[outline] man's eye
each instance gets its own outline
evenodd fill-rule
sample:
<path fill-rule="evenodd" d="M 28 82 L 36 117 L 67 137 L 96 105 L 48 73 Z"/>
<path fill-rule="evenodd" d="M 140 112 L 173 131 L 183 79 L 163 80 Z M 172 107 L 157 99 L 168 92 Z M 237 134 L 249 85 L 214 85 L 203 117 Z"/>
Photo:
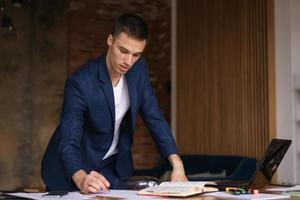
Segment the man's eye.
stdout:
<path fill-rule="evenodd" d="M 134 57 L 138 57 L 142 54 L 133 54 Z"/>
<path fill-rule="evenodd" d="M 127 51 L 123 49 L 121 49 L 119 50 L 123 53 L 127 53 Z"/>

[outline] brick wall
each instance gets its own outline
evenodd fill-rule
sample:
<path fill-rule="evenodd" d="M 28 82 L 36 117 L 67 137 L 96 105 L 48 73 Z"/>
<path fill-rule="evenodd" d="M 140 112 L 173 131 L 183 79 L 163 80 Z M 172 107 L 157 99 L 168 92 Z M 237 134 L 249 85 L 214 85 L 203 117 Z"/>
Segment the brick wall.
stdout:
<path fill-rule="evenodd" d="M 94 58 L 106 51 L 106 39 L 111 30 L 111 27 L 115 17 L 124 12 L 131 12 L 139 14 L 146 20 L 149 26 L 150 32 L 149 44 L 146 48 L 144 56 L 146 57 L 149 68 L 150 80 L 164 114 L 168 122 L 170 122 L 170 92 L 169 88 L 170 82 L 170 59 L 171 49 L 170 44 L 171 40 L 170 31 L 170 1 L 160 0 L 142 0 L 138 1 L 128 0 L 124 1 L 110 0 L 100 0 L 96 1 L 90 0 L 69 0 L 69 65 L 68 70 L 69 74 L 73 73 L 80 65 L 89 59 Z M 137 127 L 135 131 L 135 140 L 133 150 L 134 163 L 136 168 L 150 167 L 155 165 L 159 156 L 151 137 L 140 118 L 137 122 Z"/>

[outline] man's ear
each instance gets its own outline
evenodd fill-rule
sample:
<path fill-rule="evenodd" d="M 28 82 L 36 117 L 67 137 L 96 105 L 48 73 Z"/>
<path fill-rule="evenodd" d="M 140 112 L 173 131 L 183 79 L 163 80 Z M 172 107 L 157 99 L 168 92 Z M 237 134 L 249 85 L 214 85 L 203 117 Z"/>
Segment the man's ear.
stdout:
<path fill-rule="evenodd" d="M 107 42 L 108 46 L 111 46 L 113 42 L 113 38 L 112 34 L 109 34 L 108 39 L 107 37 Z"/>

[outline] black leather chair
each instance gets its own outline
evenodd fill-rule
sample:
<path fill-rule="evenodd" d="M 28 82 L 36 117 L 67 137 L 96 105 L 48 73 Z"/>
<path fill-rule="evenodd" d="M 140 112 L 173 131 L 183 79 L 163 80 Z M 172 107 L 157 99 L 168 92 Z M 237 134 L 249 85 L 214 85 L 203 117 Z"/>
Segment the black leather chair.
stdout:
<path fill-rule="evenodd" d="M 185 170 L 187 176 L 190 181 L 198 181 L 229 180 L 250 180 L 256 168 L 256 159 L 254 158 L 242 156 L 215 155 L 180 155 L 182 160 L 184 164 Z M 159 179 L 162 181 L 168 180 L 172 168 L 167 160 L 161 160 L 156 167 L 144 169 L 136 169 L 134 172 L 134 176 L 151 176 Z"/>

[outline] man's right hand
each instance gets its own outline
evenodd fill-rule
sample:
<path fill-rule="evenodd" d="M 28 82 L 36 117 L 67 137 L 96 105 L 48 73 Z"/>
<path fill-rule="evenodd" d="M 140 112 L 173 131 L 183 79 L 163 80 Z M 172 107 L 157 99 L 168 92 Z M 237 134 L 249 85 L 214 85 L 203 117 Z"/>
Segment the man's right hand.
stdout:
<path fill-rule="evenodd" d="M 72 177 L 72 178 L 76 185 L 81 191 L 81 192 L 85 194 L 96 193 L 100 191 L 101 190 L 108 191 L 110 184 L 104 176 L 99 173 L 95 171 L 91 171 L 88 175 L 84 170 L 78 170 Z"/>

